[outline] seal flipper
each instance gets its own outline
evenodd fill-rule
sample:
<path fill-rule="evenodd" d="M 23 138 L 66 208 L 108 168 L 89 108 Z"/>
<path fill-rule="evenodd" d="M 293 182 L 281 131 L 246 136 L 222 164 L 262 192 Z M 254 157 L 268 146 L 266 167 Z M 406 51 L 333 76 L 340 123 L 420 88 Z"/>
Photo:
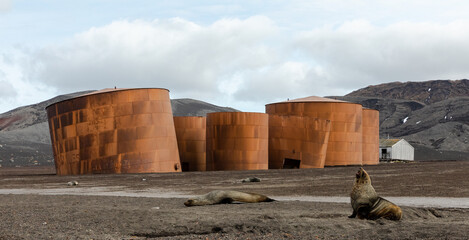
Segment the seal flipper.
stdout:
<path fill-rule="evenodd" d="M 223 204 L 230 204 L 234 201 L 233 200 L 232 198 L 225 198 L 219 201 L 221 202 L 218 203 Z"/>
<path fill-rule="evenodd" d="M 353 215 L 348 216 L 348 218 L 355 218 L 357 214 L 358 213 L 354 210 L 352 214 Z"/>
<path fill-rule="evenodd" d="M 366 206 L 362 206 L 357 209 L 357 214 L 359 219 L 366 219 L 368 216 L 371 210 L 371 207 L 367 205 Z"/>

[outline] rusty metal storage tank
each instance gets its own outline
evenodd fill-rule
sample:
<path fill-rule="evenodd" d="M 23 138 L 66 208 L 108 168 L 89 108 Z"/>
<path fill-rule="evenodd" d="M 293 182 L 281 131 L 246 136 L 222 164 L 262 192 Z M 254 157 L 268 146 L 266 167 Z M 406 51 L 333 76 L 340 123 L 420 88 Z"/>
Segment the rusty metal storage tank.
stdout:
<path fill-rule="evenodd" d="M 207 114 L 207 170 L 251 170 L 268 169 L 268 115 L 264 113 L 240 112 L 216 112 Z"/>
<path fill-rule="evenodd" d="M 352 165 L 362 165 L 362 105 L 333 99 L 312 96 L 283 102 L 268 104 L 266 106 L 266 113 L 280 115 L 301 116 L 305 116 L 327 120 L 331 120 L 331 128 L 326 155 L 325 166 Z"/>
<path fill-rule="evenodd" d="M 363 108 L 362 117 L 363 133 L 362 138 L 363 136 L 363 165 L 375 165 L 379 164 L 379 111 L 371 109 Z"/>
<path fill-rule="evenodd" d="M 269 169 L 292 168 L 323 168 L 325 163 L 327 146 L 328 144 L 331 122 L 327 120 L 309 117 L 295 116 L 269 115 Z"/>
<path fill-rule="evenodd" d="M 196 116 L 188 116 L 186 117 L 174 117 L 174 122 L 175 126 L 179 152 L 182 169 L 182 171 L 206 171 L 206 117 Z"/>
<path fill-rule="evenodd" d="M 181 170 L 169 93 L 167 89 L 150 88 L 146 89 L 107 89 L 52 104 L 46 108 L 48 117 L 56 170 L 58 175 L 98 173 L 136 173 L 159 172 L 180 172 Z"/>

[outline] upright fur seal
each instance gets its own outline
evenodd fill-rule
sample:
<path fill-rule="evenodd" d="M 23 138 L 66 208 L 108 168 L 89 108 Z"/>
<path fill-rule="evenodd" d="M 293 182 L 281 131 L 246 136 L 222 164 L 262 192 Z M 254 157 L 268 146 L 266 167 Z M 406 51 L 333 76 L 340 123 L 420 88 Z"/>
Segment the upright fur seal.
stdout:
<path fill-rule="evenodd" d="M 366 219 L 373 220 L 377 219 L 381 217 L 391 220 L 400 220 L 402 216 L 402 212 L 400 208 L 396 205 L 385 199 L 378 196 L 375 190 L 371 184 L 371 179 L 367 172 L 362 168 L 360 168 L 356 175 L 355 183 L 352 189 L 351 196 L 351 203 L 353 210 L 353 214 L 348 218 L 354 218 L 358 216 L 359 219 Z"/>
<path fill-rule="evenodd" d="M 217 204 L 227 203 L 231 203 L 235 201 L 250 203 L 265 202 L 269 202 L 276 201 L 266 196 L 254 193 L 248 193 L 236 191 L 228 190 L 214 190 L 204 195 L 197 197 L 188 199 L 184 204 L 186 206 L 197 206 Z"/>

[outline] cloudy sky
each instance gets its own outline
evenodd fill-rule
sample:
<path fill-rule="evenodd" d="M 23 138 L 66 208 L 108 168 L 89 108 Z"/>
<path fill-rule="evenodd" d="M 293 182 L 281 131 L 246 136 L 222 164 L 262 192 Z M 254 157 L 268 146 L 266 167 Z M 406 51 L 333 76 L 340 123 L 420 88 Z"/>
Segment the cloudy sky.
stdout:
<path fill-rule="evenodd" d="M 169 89 L 171 98 L 194 98 L 222 106 L 229 106 L 245 111 L 264 112 L 264 104 L 307 96 L 343 95 L 366 86 L 395 81 L 415 81 L 469 78 L 469 2 L 461 0 L 428 1 L 424 0 L 366 0 L 218 1 L 88 0 L 0 0 L 0 113 L 22 106 L 39 102 L 61 94 L 91 89 L 157 87 Z"/>

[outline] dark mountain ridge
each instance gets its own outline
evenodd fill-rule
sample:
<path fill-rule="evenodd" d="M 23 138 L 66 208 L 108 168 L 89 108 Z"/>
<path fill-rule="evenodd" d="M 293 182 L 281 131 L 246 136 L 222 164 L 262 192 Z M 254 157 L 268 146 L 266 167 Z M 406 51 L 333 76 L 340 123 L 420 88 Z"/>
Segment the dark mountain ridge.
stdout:
<path fill-rule="evenodd" d="M 182 99 L 172 99 L 171 101 L 172 111 L 174 116 L 206 116 L 207 113 L 214 112 L 236 112 L 240 111 L 233 108 L 227 107 L 222 107 L 205 102 L 193 99 L 184 98 Z"/>
<path fill-rule="evenodd" d="M 437 80 L 422 82 L 410 82 L 402 83 L 396 82 L 371 86 L 355 91 L 342 97 L 331 97 L 333 98 L 361 104 L 365 107 L 380 111 L 380 138 L 403 138 L 410 142 L 416 149 L 416 159 L 424 160 L 445 159 L 468 159 L 469 147 L 469 80 L 464 79 L 455 81 L 445 80 Z"/>
<path fill-rule="evenodd" d="M 469 96 L 469 80 L 465 79 L 460 80 L 435 80 L 419 82 L 395 82 L 369 86 L 352 92 L 346 95 L 348 97 L 356 96 L 367 97 L 378 97 L 392 99 L 398 99 L 413 100 L 427 104 L 431 104 L 451 98 Z"/>
<path fill-rule="evenodd" d="M 83 91 L 79 92 L 61 95 L 58 96 L 39 103 L 16 108 L 7 112 L 0 114 L 0 132 L 5 131 L 9 131 L 17 129 L 20 129 L 47 121 L 47 114 L 45 110 L 47 106 L 57 102 L 72 98 L 78 96 L 89 93 L 94 91 Z"/>

